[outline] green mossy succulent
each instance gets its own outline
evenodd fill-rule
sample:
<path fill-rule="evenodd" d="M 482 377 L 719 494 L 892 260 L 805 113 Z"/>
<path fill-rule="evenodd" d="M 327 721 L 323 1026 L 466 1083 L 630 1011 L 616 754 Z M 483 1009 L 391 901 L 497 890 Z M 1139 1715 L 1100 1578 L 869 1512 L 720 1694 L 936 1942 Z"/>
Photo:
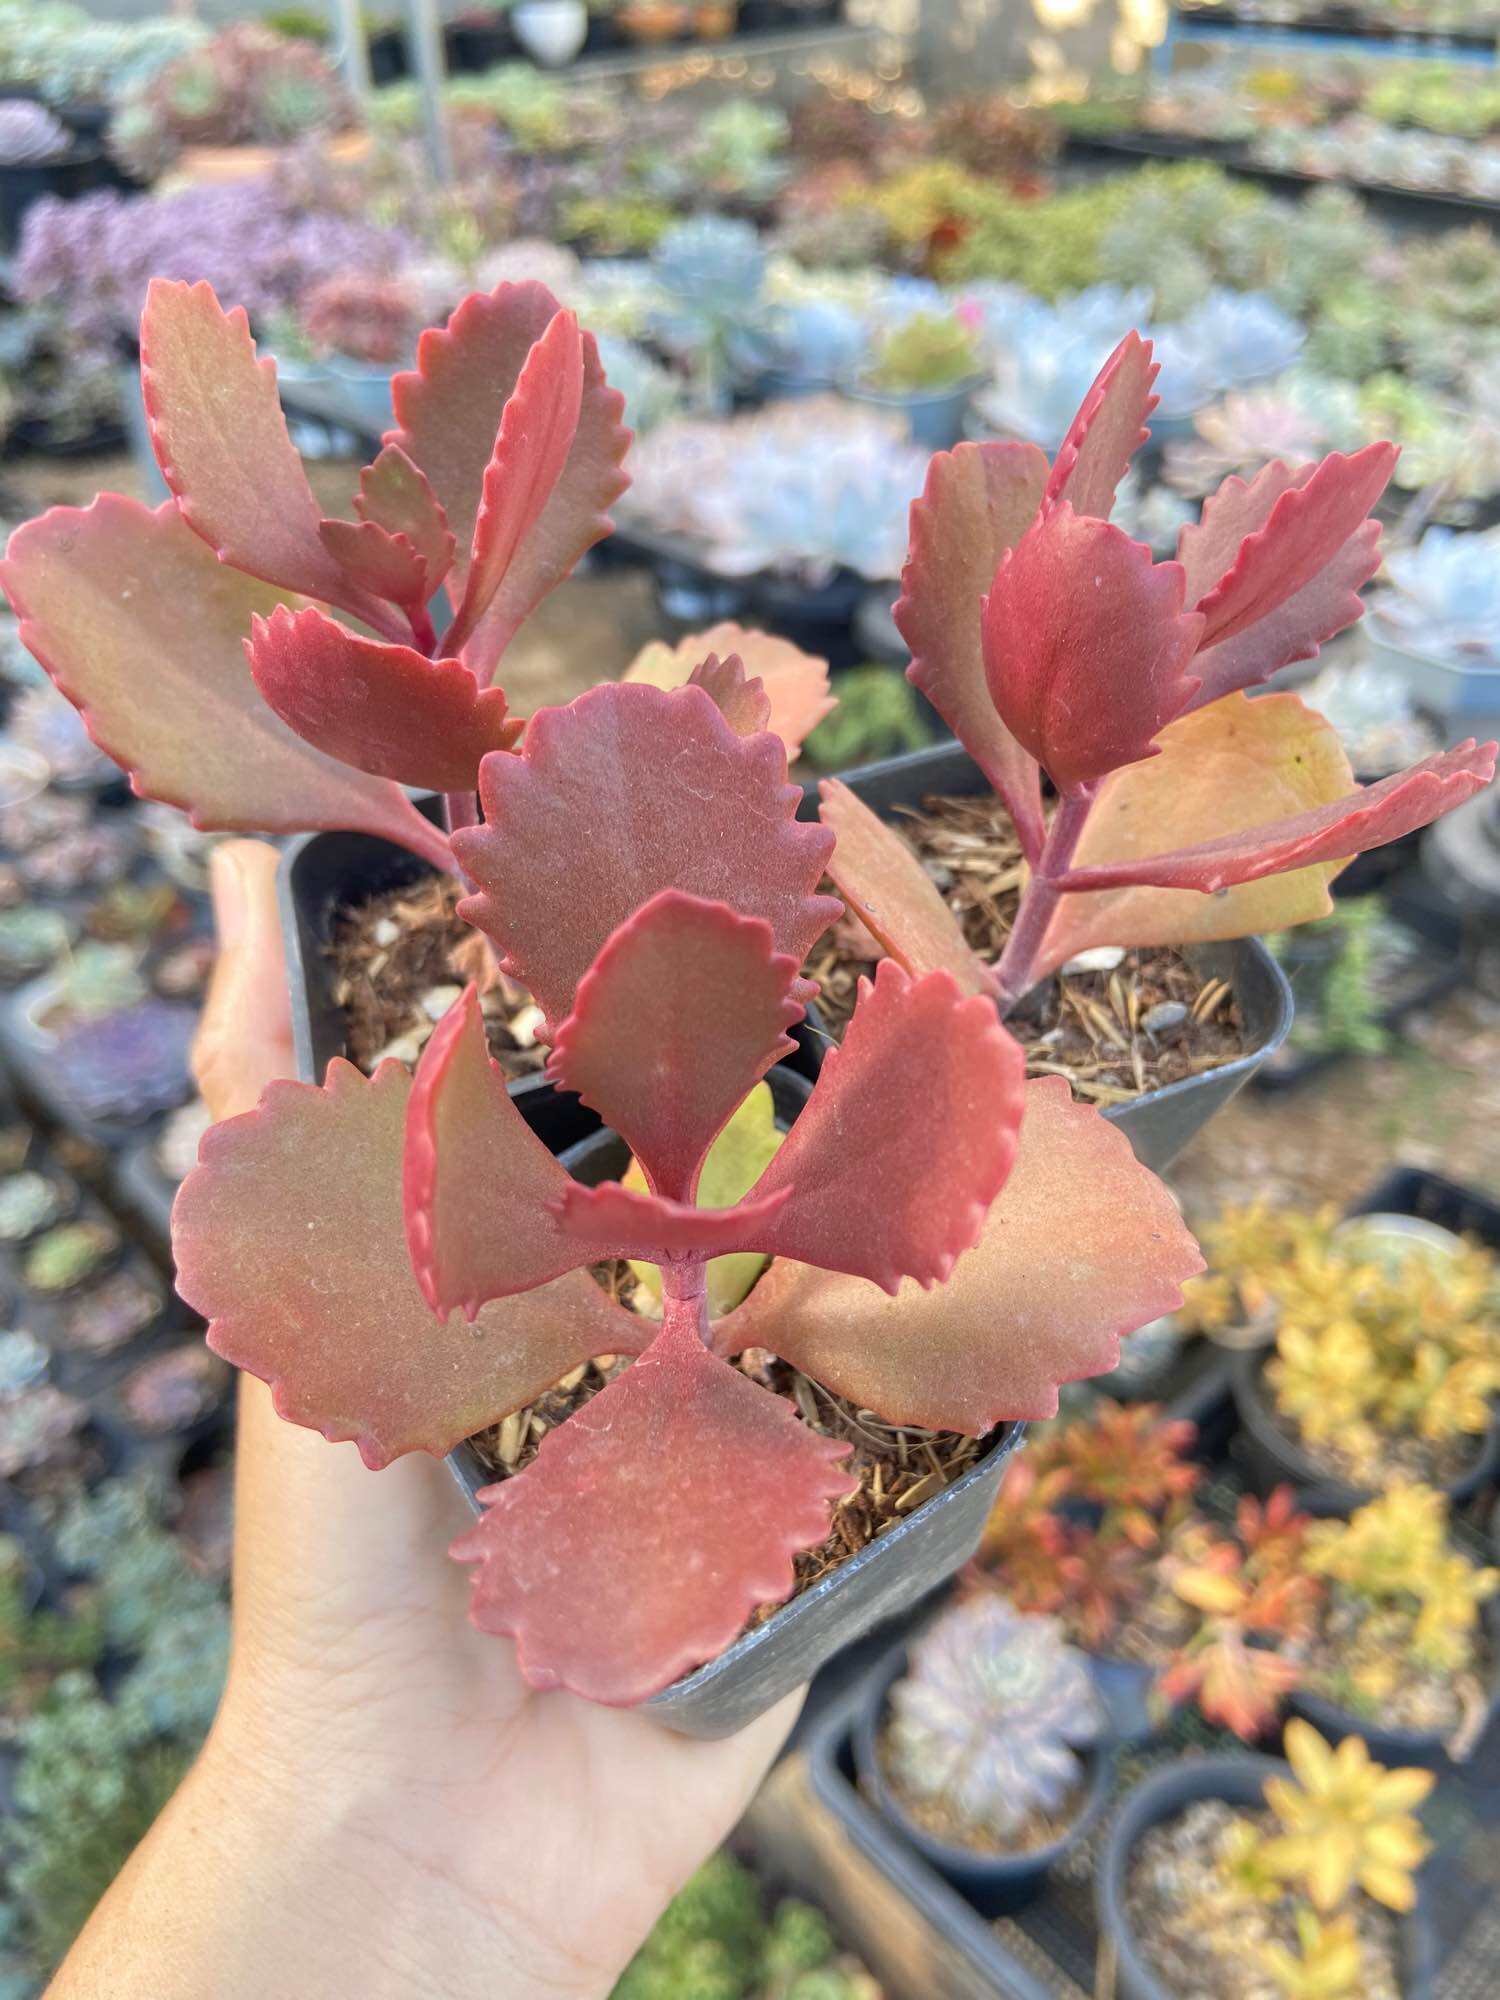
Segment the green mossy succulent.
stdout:
<path fill-rule="evenodd" d="M 23 1281 L 31 1291 L 52 1296 L 71 1290 L 89 1277 L 120 1248 L 120 1235 L 110 1224 L 95 1220 L 83 1220 L 57 1225 L 38 1239 L 27 1255 L 23 1267 Z"/>

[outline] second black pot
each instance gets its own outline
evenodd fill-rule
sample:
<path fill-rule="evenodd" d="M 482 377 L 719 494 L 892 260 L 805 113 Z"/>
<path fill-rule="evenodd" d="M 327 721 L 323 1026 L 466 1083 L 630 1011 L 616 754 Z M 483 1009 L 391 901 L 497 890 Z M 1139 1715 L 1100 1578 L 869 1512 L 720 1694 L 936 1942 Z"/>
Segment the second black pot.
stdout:
<path fill-rule="evenodd" d="M 1205 972 L 1231 981 L 1250 1052 L 1213 1069 L 1143 1094 L 1127 1104 L 1107 1108 L 1102 1115 L 1126 1133 L 1139 1160 L 1153 1171 L 1162 1172 L 1210 1118 L 1223 1108 L 1286 1037 L 1293 1018 L 1292 993 L 1284 974 L 1258 938 L 1188 948 L 1186 955 Z M 843 774 L 843 782 L 867 805 L 885 817 L 899 806 L 917 806 L 928 796 L 960 797 L 990 792 L 991 786 L 961 746 L 950 741 Z M 807 790 L 799 817 L 817 818 L 816 788 Z"/>

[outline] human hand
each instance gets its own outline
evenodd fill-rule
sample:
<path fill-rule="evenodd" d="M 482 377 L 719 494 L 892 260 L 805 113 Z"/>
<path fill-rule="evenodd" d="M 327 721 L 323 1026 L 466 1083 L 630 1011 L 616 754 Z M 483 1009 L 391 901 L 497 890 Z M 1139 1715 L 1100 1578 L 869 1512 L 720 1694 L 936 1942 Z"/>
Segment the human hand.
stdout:
<path fill-rule="evenodd" d="M 732 1740 L 705 1744 L 674 1736 L 640 1713 L 599 1708 L 565 1693 L 536 1694 L 521 1681 L 510 1642 L 479 1635 L 466 1621 L 467 1576 L 444 1552 L 469 1517 L 445 1468 L 416 1455 L 371 1474 L 355 1453 L 276 1417 L 266 1385 L 245 1375 L 239 1394 L 231 1665 L 223 1705 L 200 1760 L 83 1935 L 52 1989 L 52 2000 L 108 1995 L 110 2000 L 388 2000 L 602 2000 L 672 1894 L 732 1827 L 790 1727 L 800 1698 L 794 1696 Z M 194 1058 L 201 1089 L 216 1118 L 248 1110 L 271 1078 L 291 1072 L 291 1039 L 270 846 L 240 840 L 214 854 L 214 900 L 222 947 Z"/>

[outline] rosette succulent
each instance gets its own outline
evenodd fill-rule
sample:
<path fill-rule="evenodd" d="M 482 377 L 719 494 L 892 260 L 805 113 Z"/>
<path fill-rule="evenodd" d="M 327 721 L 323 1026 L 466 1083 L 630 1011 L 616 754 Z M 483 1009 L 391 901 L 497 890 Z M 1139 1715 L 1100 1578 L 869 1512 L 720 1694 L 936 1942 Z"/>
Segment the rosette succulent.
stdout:
<path fill-rule="evenodd" d="M 2 99 L 0 103 L 0 165 L 22 166 L 43 164 L 58 158 L 70 149 L 72 142 L 67 129 L 45 105 L 29 99 Z"/>
<path fill-rule="evenodd" d="M 1085 1656 L 1065 1642 L 1056 1618 L 1018 1612 L 999 1594 L 982 1588 L 949 1606 L 911 1647 L 907 1671 L 889 1690 L 889 1712 L 881 1746 L 886 1773 L 904 1801 L 940 1809 L 971 1837 L 1000 1844 L 1017 1834 L 1033 1814 L 1056 1814 L 1082 1779 L 1080 1751 L 1099 1739 L 1104 1722 Z"/>
<path fill-rule="evenodd" d="M 1500 528 L 1468 535 L 1437 526 L 1428 529 L 1416 546 L 1393 551 L 1386 559 L 1385 572 L 1389 587 L 1381 590 L 1372 602 L 1382 628 L 1421 653 L 1438 655 L 1457 664 L 1500 665 Z"/>

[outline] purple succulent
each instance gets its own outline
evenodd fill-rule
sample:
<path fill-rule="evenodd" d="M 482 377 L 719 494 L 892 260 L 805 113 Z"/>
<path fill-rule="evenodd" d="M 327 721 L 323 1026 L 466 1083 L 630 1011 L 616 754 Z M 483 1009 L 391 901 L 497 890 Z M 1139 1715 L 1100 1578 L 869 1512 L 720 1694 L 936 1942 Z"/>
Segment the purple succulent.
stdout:
<path fill-rule="evenodd" d="M 190 1428 L 217 1408 L 225 1396 L 232 1370 L 198 1338 L 142 1362 L 127 1378 L 122 1391 L 122 1402 L 132 1422 L 147 1434 L 162 1435 Z"/>
<path fill-rule="evenodd" d="M 195 1009 L 151 998 L 125 1010 L 73 1025 L 61 1033 L 46 1058 L 60 1092 L 80 1115 L 89 1119 L 137 1122 L 182 1101 L 190 1087 L 188 1057 L 197 1019 Z"/>
<path fill-rule="evenodd" d="M 161 1289 L 127 1269 L 111 1274 L 71 1306 L 64 1319 L 62 1338 L 66 1346 L 98 1355 L 114 1352 L 155 1320 L 165 1307 L 165 1296 Z"/>

